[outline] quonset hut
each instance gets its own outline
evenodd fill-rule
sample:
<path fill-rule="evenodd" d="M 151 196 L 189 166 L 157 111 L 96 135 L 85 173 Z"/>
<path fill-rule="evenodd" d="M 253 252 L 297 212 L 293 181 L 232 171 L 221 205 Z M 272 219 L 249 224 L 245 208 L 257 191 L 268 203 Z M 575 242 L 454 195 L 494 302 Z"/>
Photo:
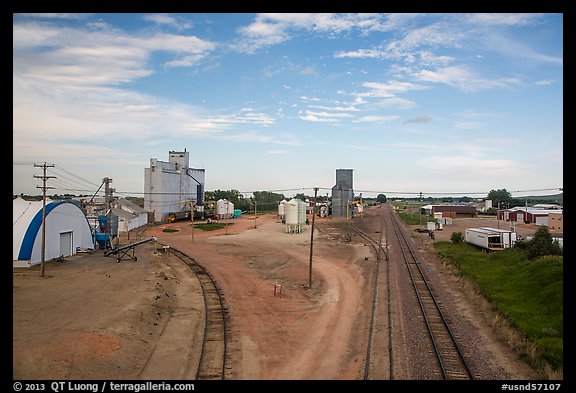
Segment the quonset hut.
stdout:
<path fill-rule="evenodd" d="M 47 201 L 46 208 L 45 255 L 45 261 L 62 256 L 66 257 L 76 254 L 78 249 L 94 249 L 94 243 L 92 231 L 85 215 L 78 205 L 71 201 Z M 15 198 L 13 202 L 13 266 L 20 266 L 24 267 L 35 265 L 41 262 L 42 244 L 42 217 L 43 203 L 39 201 L 27 201 L 21 198 Z"/>

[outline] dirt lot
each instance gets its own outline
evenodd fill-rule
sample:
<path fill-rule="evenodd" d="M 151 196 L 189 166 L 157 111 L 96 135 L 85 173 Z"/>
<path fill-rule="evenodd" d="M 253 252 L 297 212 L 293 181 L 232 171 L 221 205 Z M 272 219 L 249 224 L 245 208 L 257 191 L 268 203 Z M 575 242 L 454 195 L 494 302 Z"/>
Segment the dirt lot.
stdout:
<path fill-rule="evenodd" d="M 310 227 L 301 234 L 286 234 L 283 226 L 272 214 L 258 217 L 256 229 L 253 215 L 229 221 L 234 224 L 214 232 L 192 231 L 188 222 L 161 225 L 148 229 L 143 237 L 156 236 L 159 244 L 167 244 L 189 254 L 208 269 L 222 288 L 230 312 L 231 331 L 229 379 L 361 379 L 367 331 L 369 292 L 366 287 L 372 265 L 365 261 L 370 249 L 360 242 L 347 241 L 342 220 L 318 219 L 314 242 L 312 289 L 308 288 L 309 275 Z M 189 269 L 173 256 L 154 252 L 154 243 L 150 242 L 136 247 L 137 261 L 124 260 L 117 264 L 115 257 L 104 257 L 102 249 L 90 254 L 81 254 L 46 265 L 46 277 L 42 278 L 38 269 L 13 268 L 13 378 L 21 379 L 193 379 L 199 355 L 203 306 L 199 284 Z M 283 285 L 282 297 L 273 295 L 276 282 Z M 436 237 L 437 241 L 450 234 L 446 229 Z M 179 230 L 172 233 L 162 232 L 167 227 Z M 453 230 L 457 229 L 460 221 L 454 220 Z M 526 376 L 512 371 L 511 375 Z M 121 244 L 130 242 L 124 238 Z"/>

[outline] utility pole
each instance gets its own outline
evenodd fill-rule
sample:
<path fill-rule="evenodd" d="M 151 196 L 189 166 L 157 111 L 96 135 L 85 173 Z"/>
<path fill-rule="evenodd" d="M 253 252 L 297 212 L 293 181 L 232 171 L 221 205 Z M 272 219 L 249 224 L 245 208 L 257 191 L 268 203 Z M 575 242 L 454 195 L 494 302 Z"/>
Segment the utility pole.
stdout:
<path fill-rule="evenodd" d="M 111 208 L 112 195 L 112 191 L 114 191 L 115 190 L 109 188 L 109 183 L 111 183 L 113 179 L 106 177 L 102 180 L 105 186 L 105 208 L 107 213 L 110 208 Z"/>
<path fill-rule="evenodd" d="M 190 206 L 191 212 L 190 210 L 191 218 L 192 236 L 192 241 L 193 243 L 195 239 L 194 228 L 194 202 L 192 199 L 190 202 Z"/>
<path fill-rule="evenodd" d="M 37 186 L 35 187 L 43 189 L 43 199 L 42 222 L 42 237 L 41 260 L 41 277 L 45 277 L 45 243 L 46 211 L 46 189 L 52 189 L 55 187 L 47 187 L 46 184 L 47 179 L 52 178 L 57 178 L 54 176 L 47 176 L 46 171 L 48 167 L 54 167 L 54 165 L 48 165 L 45 161 L 43 165 L 35 164 L 34 163 L 34 167 L 39 167 L 43 168 L 43 176 L 34 175 L 34 178 L 41 178 L 43 181 L 43 187 Z"/>
<path fill-rule="evenodd" d="M 226 230 L 225 234 L 228 235 L 228 222 L 229 212 L 228 214 L 229 208 L 229 201 L 227 201 L 226 209 L 226 213 L 225 230 Z"/>
<path fill-rule="evenodd" d="M 256 230 L 257 226 L 257 202 L 255 197 L 254 199 L 255 214 L 254 221 L 254 227 Z"/>
<path fill-rule="evenodd" d="M 317 193 L 319 189 L 320 188 L 316 187 L 314 189 L 315 192 L 314 197 L 314 205 L 312 211 L 312 222 L 311 233 L 310 250 L 309 271 L 309 287 L 311 290 L 312 286 L 312 267 L 313 245 L 314 228 L 315 218 L 315 214 L 317 197 Z"/>

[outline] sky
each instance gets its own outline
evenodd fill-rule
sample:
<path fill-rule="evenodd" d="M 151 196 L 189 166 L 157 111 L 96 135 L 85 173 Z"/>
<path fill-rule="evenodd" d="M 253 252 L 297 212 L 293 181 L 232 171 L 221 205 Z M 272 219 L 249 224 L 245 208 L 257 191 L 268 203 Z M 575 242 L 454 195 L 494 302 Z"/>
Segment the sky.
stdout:
<path fill-rule="evenodd" d="M 190 167 L 206 169 L 206 190 L 277 191 L 289 196 L 301 192 L 311 196 L 316 186 L 324 196 L 335 183 L 336 168 L 353 169 L 355 194 L 401 196 L 463 195 L 485 197 L 490 190 L 506 188 L 513 196 L 555 194 L 563 184 L 563 14 L 415 14 L 249 14 L 245 13 L 193 14 L 114 13 L 110 14 L 13 14 L 13 194 L 40 194 L 42 169 L 33 165 L 47 163 L 54 166 L 47 169 L 49 193 L 94 194 L 106 176 L 119 196 L 144 196 L 144 170 L 153 158 L 167 162 L 169 151 L 190 151 Z"/>

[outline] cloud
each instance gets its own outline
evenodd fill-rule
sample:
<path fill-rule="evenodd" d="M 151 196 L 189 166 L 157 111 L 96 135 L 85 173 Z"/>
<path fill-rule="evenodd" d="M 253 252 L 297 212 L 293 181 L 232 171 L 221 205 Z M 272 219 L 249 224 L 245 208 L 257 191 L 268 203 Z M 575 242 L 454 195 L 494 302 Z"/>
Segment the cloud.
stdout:
<path fill-rule="evenodd" d="M 327 34 L 329 37 L 356 30 L 363 34 L 372 31 L 385 29 L 384 14 L 342 14 L 320 13 L 264 13 L 257 15 L 255 21 L 250 24 L 239 28 L 240 38 L 230 47 L 234 50 L 249 53 L 254 53 L 261 48 L 279 44 L 289 40 L 300 31 L 319 34 Z"/>
<path fill-rule="evenodd" d="M 391 98 L 386 98 L 379 101 L 374 104 L 376 106 L 382 108 L 390 108 L 409 109 L 415 107 L 416 103 L 410 100 L 404 98 L 395 97 Z"/>
<path fill-rule="evenodd" d="M 145 21 L 150 21 L 158 25 L 164 26 L 168 26 L 176 28 L 178 30 L 183 30 L 192 28 L 193 26 L 192 22 L 182 20 L 172 15 L 166 14 L 148 14 L 142 17 Z"/>
<path fill-rule="evenodd" d="M 264 152 L 264 155 L 282 155 L 288 153 L 284 150 L 268 150 Z"/>
<path fill-rule="evenodd" d="M 519 174 L 521 169 L 516 161 L 505 159 L 484 159 L 479 157 L 442 155 L 440 156 L 430 156 L 417 161 L 418 165 L 424 167 L 430 171 L 440 171 L 444 173 L 450 173 L 467 177 L 474 175 L 484 176 L 489 175 L 502 175 L 507 174 L 511 176 Z"/>
<path fill-rule="evenodd" d="M 402 93 L 407 92 L 413 90 L 420 90 L 429 88 L 428 86 L 407 82 L 393 80 L 388 82 L 383 83 L 379 82 L 365 82 L 361 85 L 369 89 L 369 91 L 364 93 L 356 93 L 353 95 L 360 97 L 395 97 L 397 93 Z"/>
<path fill-rule="evenodd" d="M 432 121 L 433 119 L 432 117 L 426 114 L 423 114 L 413 118 L 406 121 L 405 120 L 405 124 L 414 123 L 426 123 Z"/>
<path fill-rule="evenodd" d="M 389 122 L 395 120 L 399 118 L 399 116 L 393 115 L 366 115 L 368 116 L 363 116 L 353 121 L 354 122 L 374 122 L 378 123 Z"/>
<path fill-rule="evenodd" d="M 60 28 L 49 25 L 28 22 L 13 24 L 13 75 L 61 85 L 115 85 L 129 82 L 149 75 L 154 72 L 148 65 L 152 53 L 160 51 L 177 55 L 177 59 L 167 62 L 166 66 L 192 66 L 215 48 L 214 43 L 191 36 L 158 33 L 145 35 L 130 35 L 109 28 L 95 31 L 78 28 Z"/>
<path fill-rule="evenodd" d="M 468 67 L 464 66 L 453 66 L 439 69 L 435 71 L 429 70 L 416 71 L 413 75 L 416 79 L 424 82 L 445 84 L 459 89 L 466 92 L 474 92 L 487 89 L 498 88 L 509 88 L 520 85 L 521 81 L 516 78 L 494 78 L 492 79 L 484 78 L 478 75 Z"/>
<path fill-rule="evenodd" d="M 315 122 L 332 122 L 332 123 L 340 121 L 341 119 L 348 118 L 352 117 L 352 115 L 347 113 L 332 113 L 323 111 L 321 112 L 306 110 L 304 115 L 301 114 L 299 117 L 303 120 Z"/>
<path fill-rule="evenodd" d="M 508 26 L 525 25 L 533 23 L 535 19 L 539 18 L 543 14 L 515 13 L 476 13 L 468 15 L 467 20 L 470 22 L 483 25 L 504 25 Z"/>
<path fill-rule="evenodd" d="M 454 125 L 455 128 L 464 129 L 474 129 L 483 127 L 485 124 L 486 123 L 478 122 L 459 122 Z"/>

